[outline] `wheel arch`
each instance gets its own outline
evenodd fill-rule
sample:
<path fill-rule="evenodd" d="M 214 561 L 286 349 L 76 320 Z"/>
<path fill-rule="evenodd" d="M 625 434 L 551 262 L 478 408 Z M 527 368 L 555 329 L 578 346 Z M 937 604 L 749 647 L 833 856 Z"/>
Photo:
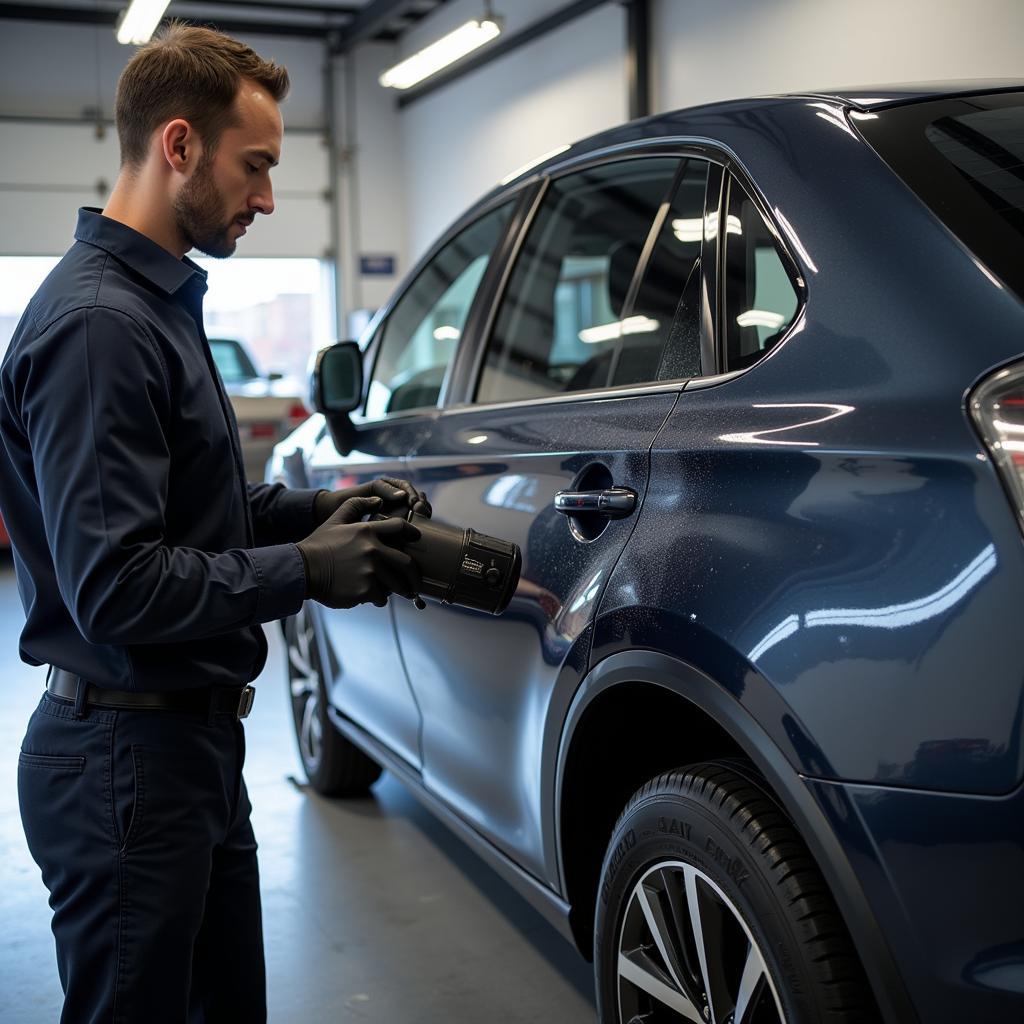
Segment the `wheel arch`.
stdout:
<path fill-rule="evenodd" d="M 917 1019 L 896 963 L 883 936 L 844 847 L 797 770 L 751 714 L 725 688 L 697 668 L 673 656 L 650 650 L 629 650 L 613 654 L 589 670 L 570 705 L 560 739 L 556 776 L 554 838 L 565 896 L 570 908 L 570 926 L 579 950 L 589 958 L 599 873 L 604 851 L 616 819 L 633 791 L 655 774 L 676 767 L 683 744 L 686 763 L 713 758 L 743 758 L 756 768 L 759 784 L 768 789 L 801 834 L 832 893 L 860 956 L 885 1022 L 909 1024 Z M 653 739 L 629 731 L 639 708 L 649 717 L 655 712 L 657 725 Z M 611 752 L 599 747 L 613 738 L 634 762 L 625 774 Z"/>

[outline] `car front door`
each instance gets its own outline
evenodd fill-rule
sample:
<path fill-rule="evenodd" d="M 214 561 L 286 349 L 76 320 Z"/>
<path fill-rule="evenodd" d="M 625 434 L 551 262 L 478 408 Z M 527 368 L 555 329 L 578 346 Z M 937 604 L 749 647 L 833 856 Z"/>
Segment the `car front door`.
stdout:
<path fill-rule="evenodd" d="M 429 495 L 436 519 L 516 542 L 523 553 L 522 581 L 502 617 L 430 602 L 425 612 L 399 602 L 394 608 L 403 658 L 423 717 L 423 780 L 465 820 L 537 878 L 558 888 L 554 838 L 540 824 L 552 814 L 554 759 L 541 752 L 557 746 L 562 717 L 548 714 L 553 690 L 572 692 L 586 670 L 591 625 L 599 597 L 636 520 L 646 487 L 650 448 L 688 376 L 699 372 L 700 330 L 696 312 L 707 162 L 668 154 L 598 163 L 550 180 L 531 223 L 526 227 L 482 350 L 458 355 L 466 383 L 461 402 L 443 410 L 409 461 L 410 478 Z M 558 491 L 578 492 L 584 502 L 615 487 L 625 505 L 622 518 L 555 508 Z"/>
<path fill-rule="evenodd" d="M 365 482 L 380 476 L 407 477 L 406 457 L 428 433 L 447 372 L 490 257 L 503 234 L 513 203 L 506 203 L 487 212 L 438 249 L 386 313 L 367 348 L 367 363 L 372 366 L 365 405 L 359 414 L 353 414 L 352 451 L 341 455 L 329 434 L 321 438 L 309 462 L 310 486 L 333 489 Z M 330 703 L 417 769 L 421 766 L 419 712 L 394 639 L 393 601 L 384 609 L 367 604 L 344 610 L 322 609 L 322 627 L 329 651 L 326 684 Z"/>

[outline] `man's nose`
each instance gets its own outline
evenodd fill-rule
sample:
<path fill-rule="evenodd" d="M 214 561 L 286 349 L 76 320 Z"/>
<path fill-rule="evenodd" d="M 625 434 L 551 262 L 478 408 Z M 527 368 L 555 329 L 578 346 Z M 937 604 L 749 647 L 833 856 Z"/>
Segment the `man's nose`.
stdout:
<path fill-rule="evenodd" d="M 267 215 L 273 213 L 275 206 L 273 195 L 272 187 L 269 183 L 257 193 L 250 197 L 249 205 L 252 210 Z"/>

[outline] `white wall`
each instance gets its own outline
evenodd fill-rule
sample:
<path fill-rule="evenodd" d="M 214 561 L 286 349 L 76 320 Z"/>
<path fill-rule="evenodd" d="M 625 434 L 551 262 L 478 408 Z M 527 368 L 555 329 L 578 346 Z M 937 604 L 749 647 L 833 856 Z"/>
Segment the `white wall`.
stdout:
<path fill-rule="evenodd" d="M 859 85 L 923 81 L 954 78 L 1024 77 L 1024 4 L 1017 0 L 863 0 L 852 4 L 826 0 L 654 0 L 652 23 L 653 102 L 659 111 L 712 101 L 768 93 Z"/>
<path fill-rule="evenodd" d="M 103 206 L 118 173 L 118 144 L 112 124 L 97 134 L 95 124 L 49 123 L 34 119 L 96 117 L 112 120 L 116 79 L 135 49 L 117 44 L 112 28 L 4 21 L 0 33 L 0 115 L 28 119 L 24 121 L 0 120 L 0 255 L 59 255 L 72 241 L 77 208 L 82 205 Z M 262 55 L 287 65 L 293 89 L 283 107 L 286 131 L 281 165 L 274 173 L 277 210 L 239 243 L 239 256 L 324 256 L 329 246 L 330 207 L 325 195 L 328 186 L 323 83 L 324 45 L 318 41 L 253 37 L 244 39 Z"/>
<path fill-rule="evenodd" d="M 398 111 L 395 91 L 380 89 L 375 78 L 384 68 L 481 12 L 481 0 L 450 0 L 407 33 L 398 46 L 368 44 L 335 65 L 340 142 L 338 176 L 342 311 L 376 306 L 441 230 L 504 175 L 536 156 L 627 119 L 625 11 L 613 1 Z M 954 77 L 1024 76 L 1024 2 L 1014 0 L 860 0 L 856 5 L 824 0 L 652 0 L 652 105 L 657 111 L 729 97 L 830 86 Z M 31 140 L 9 123 L 0 122 L 0 252 L 60 252 L 69 237 L 76 205 L 97 201 L 101 181 L 112 181 L 117 169 L 110 141 L 91 138 L 91 128 L 45 129 Z M 112 115 L 114 83 L 131 50 L 117 44 L 109 27 L 61 26 L 4 20 L 0 34 L 0 114 L 77 117 L 98 102 L 107 118 Z M 279 210 L 243 241 L 249 254 L 322 256 L 332 234 L 326 199 L 328 151 L 317 136 L 289 136 L 276 178 Z M 289 66 L 294 88 L 284 108 L 286 128 L 324 128 L 323 46 L 318 42 L 255 36 L 246 42 Z M 508 36 L 568 4 L 570 0 L 495 0 Z M 360 277 L 359 254 L 395 254 L 396 277 Z M 67 194 L 3 190 L 4 183 L 60 186 Z"/>
<path fill-rule="evenodd" d="M 384 302 L 407 269 L 407 251 L 403 141 L 400 132 L 400 122 L 391 91 L 382 89 L 376 81 L 380 68 L 395 62 L 395 48 L 389 44 L 366 44 L 351 55 L 335 61 L 335 95 L 338 144 L 339 240 L 340 256 L 338 288 L 342 313 L 341 324 L 346 325 L 346 314 L 365 309 L 374 309 Z M 360 255 L 383 255 L 395 258 L 394 275 L 360 275 L 359 260 Z"/>
<path fill-rule="evenodd" d="M 625 65 L 625 13 L 617 3 L 609 3 L 409 105 L 401 111 L 400 124 L 405 160 L 404 190 L 410 262 L 416 259 L 448 223 L 507 174 L 540 154 L 623 121 L 627 115 Z M 480 16 L 480 0 L 452 0 L 402 38 L 400 56 L 409 55 L 469 19 Z M 542 17 L 567 5 L 564 0 L 524 0 L 495 3 L 496 10 L 505 16 L 505 33 L 509 36 Z"/>
<path fill-rule="evenodd" d="M 653 0 L 651 21 L 652 109 L 656 111 L 743 96 L 826 87 L 957 78 L 1024 76 L 1024 2 L 1014 0 L 864 0 L 851 4 L 832 0 Z M 612 2 L 407 106 L 399 113 L 405 164 L 403 191 L 410 261 L 414 260 L 452 219 L 511 170 L 540 154 L 626 120 L 627 114 L 625 11 Z M 480 0 L 451 0 L 401 39 L 399 56 L 406 56 L 480 13 Z M 494 8 L 504 16 L 507 36 L 568 4 L 569 0 L 499 0 Z"/>

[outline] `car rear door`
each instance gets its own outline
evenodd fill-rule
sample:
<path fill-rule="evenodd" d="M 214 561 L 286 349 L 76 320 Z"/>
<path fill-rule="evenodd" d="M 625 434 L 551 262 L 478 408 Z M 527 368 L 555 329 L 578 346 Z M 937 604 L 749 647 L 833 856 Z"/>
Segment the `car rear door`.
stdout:
<path fill-rule="evenodd" d="M 367 348 L 369 383 L 365 407 L 351 418 L 353 428 L 344 439 L 325 435 L 317 445 L 309 461 L 310 486 L 334 489 L 386 476 L 407 477 L 406 457 L 429 432 L 443 384 L 490 257 L 504 234 L 515 199 L 485 211 L 480 218 L 441 244 L 378 323 Z M 420 715 L 397 649 L 392 613 L 394 601 L 384 609 L 367 604 L 344 610 L 319 609 L 323 635 L 328 645 L 327 689 L 330 703 L 415 768 L 420 768 Z"/>
<path fill-rule="evenodd" d="M 425 612 L 395 601 L 400 646 L 423 720 L 423 775 L 424 783 L 493 843 L 546 884 L 558 887 L 554 839 L 540 824 L 552 814 L 554 758 L 542 752 L 557 745 L 562 718 L 547 715 L 553 689 L 575 686 L 586 669 L 590 629 L 600 594 L 633 527 L 647 484 L 649 450 L 689 374 L 700 372 L 699 269 L 708 163 L 702 159 L 681 160 L 677 153 L 655 153 L 632 159 L 618 157 L 565 173 L 549 182 L 522 234 L 479 352 L 459 352 L 460 399 L 439 415 L 409 461 L 410 478 L 430 496 L 435 519 L 517 542 L 523 553 L 522 581 L 502 617 L 430 602 Z M 572 491 L 571 510 L 615 488 L 624 503 L 622 519 L 589 510 L 569 515 L 555 507 L 557 492 Z"/>

